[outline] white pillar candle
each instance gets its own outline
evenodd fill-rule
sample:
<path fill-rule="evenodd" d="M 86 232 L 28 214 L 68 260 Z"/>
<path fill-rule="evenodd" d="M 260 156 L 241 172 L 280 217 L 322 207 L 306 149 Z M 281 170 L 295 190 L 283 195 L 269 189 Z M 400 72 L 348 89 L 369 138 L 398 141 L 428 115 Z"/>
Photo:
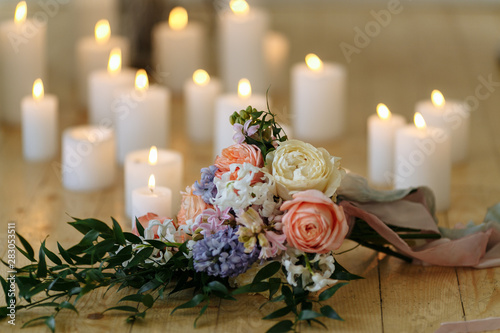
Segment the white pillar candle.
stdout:
<path fill-rule="evenodd" d="M 275 91 L 283 92 L 287 90 L 286 82 L 288 82 L 288 60 L 290 49 L 290 42 L 283 34 L 275 31 L 270 31 L 265 35 L 264 46 L 265 57 L 269 81 L 268 84 L 271 88 L 271 92 L 277 92 Z"/>
<path fill-rule="evenodd" d="M 93 32 L 94 26 L 97 21 L 103 19 L 107 19 L 110 23 L 112 27 L 117 28 L 120 26 L 119 13 L 119 0 L 72 0 L 74 17 L 75 17 L 76 38 L 84 36 L 91 36 Z"/>
<path fill-rule="evenodd" d="M 450 140 L 449 135 L 445 130 L 438 128 L 426 127 L 423 117 L 419 113 L 415 113 L 415 126 L 409 125 L 399 129 L 396 133 L 395 160 L 395 172 L 394 176 L 395 188 L 399 189 L 404 188 L 420 186 L 428 186 L 434 193 L 436 200 L 436 207 L 437 211 L 444 211 L 449 208 L 450 202 L 451 162 Z"/>
<path fill-rule="evenodd" d="M 394 165 L 395 133 L 397 130 L 405 125 L 405 119 L 400 115 L 391 114 L 389 110 L 383 103 L 377 104 L 377 114 L 369 116 L 368 123 L 368 169 L 369 179 L 373 184 L 381 186 L 392 186 L 392 177 Z"/>
<path fill-rule="evenodd" d="M 0 107 L 3 118 L 7 123 L 16 125 L 21 123 L 21 117 L 20 104 L 23 97 L 30 94 L 31 87 L 34 81 L 40 77 L 45 77 L 46 65 L 46 23 L 39 20 L 31 19 L 26 19 L 27 9 L 25 1 L 21 1 L 17 6 L 14 20 L 3 22 L 0 26 L 0 49 L 2 53 L 0 67 L 2 74 L 0 77 Z"/>
<path fill-rule="evenodd" d="M 166 187 L 156 186 L 155 183 L 155 178 L 153 174 L 150 175 L 148 187 L 143 187 L 132 190 L 132 228 L 134 228 L 136 218 L 138 218 L 149 213 L 153 213 L 161 217 L 172 217 L 172 193 L 170 189 Z"/>
<path fill-rule="evenodd" d="M 120 165 L 123 165 L 126 155 L 131 152 L 137 150 L 146 149 L 152 146 L 156 146 L 159 148 L 167 148 L 170 144 L 169 140 L 170 128 L 170 105 L 171 97 L 170 92 L 167 88 L 156 85 L 149 86 L 149 82 L 145 70 L 139 70 L 136 75 L 135 84 L 135 88 L 118 92 L 112 106 L 113 111 L 115 118 L 115 124 L 117 139 L 117 154 L 116 158 Z"/>
<path fill-rule="evenodd" d="M 176 7 L 170 13 L 168 22 L 161 23 L 154 27 L 152 34 L 153 62 L 156 71 L 162 73 L 169 73 L 165 76 L 160 76 L 158 81 L 169 88 L 175 93 L 181 93 L 182 91 L 184 82 L 189 78 L 196 69 L 204 67 L 207 52 L 205 44 L 206 37 L 203 26 L 195 22 L 188 22 L 188 18 L 186 10 L 181 7 Z"/>
<path fill-rule="evenodd" d="M 113 126 L 114 116 L 112 110 L 112 105 L 115 96 L 115 92 L 122 89 L 131 89 L 134 87 L 135 71 L 129 68 L 121 68 L 121 53 L 120 49 L 113 49 L 109 55 L 108 69 L 94 71 L 90 75 L 88 80 L 89 100 L 89 122 L 94 125 Z"/>
<path fill-rule="evenodd" d="M 292 124 L 294 135 L 297 139 L 314 142 L 331 140 L 337 138 L 342 134 L 344 127 L 346 76 L 346 72 L 345 67 L 339 64 L 327 63 L 323 63 L 315 54 L 308 54 L 306 57 L 306 63 L 302 63 L 294 65 L 291 72 L 291 90 Z"/>
<path fill-rule="evenodd" d="M 252 91 L 250 83 L 247 79 L 241 79 L 238 85 L 238 94 L 225 94 L 218 97 L 216 101 L 215 111 L 214 142 L 214 157 L 220 154 L 222 150 L 234 144 L 233 138 L 234 134 L 233 127 L 230 122 L 230 117 L 235 111 L 237 112 L 250 106 L 260 111 L 263 110 L 267 110 L 266 97 L 260 94 L 256 94 L 252 95 Z"/>
<path fill-rule="evenodd" d="M 132 217 L 132 191 L 137 188 L 142 187 L 148 180 L 149 174 L 155 174 L 156 185 L 170 188 L 172 192 L 172 210 L 175 214 L 180 208 L 182 183 L 183 179 L 183 157 L 179 152 L 172 150 L 158 150 L 153 146 L 150 150 L 146 149 L 132 152 L 126 156 L 124 168 L 125 206 L 126 214 Z"/>
<path fill-rule="evenodd" d="M 124 37 L 111 35 L 110 23 L 106 20 L 101 20 L 96 23 L 95 28 L 94 37 L 84 37 L 79 40 L 76 47 L 77 72 L 78 76 L 77 80 L 80 102 L 82 106 L 86 106 L 88 97 L 88 78 L 91 73 L 98 70 L 105 70 L 107 66 L 110 52 L 115 48 L 121 49 L 122 55 L 122 64 L 126 66 L 130 65 L 130 42 Z"/>
<path fill-rule="evenodd" d="M 184 92 L 186 119 L 186 129 L 190 139 L 195 142 L 203 142 L 212 141 L 214 129 L 214 114 L 215 100 L 221 92 L 221 85 L 219 80 L 215 78 L 211 78 L 205 70 L 196 70 L 193 75 L 192 79 L 186 80 L 184 87 Z"/>
<path fill-rule="evenodd" d="M 62 178 L 63 184 L 66 189 L 77 191 L 91 191 L 103 189 L 112 185 L 115 180 L 115 162 L 114 158 L 115 150 L 115 140 L 113 130 L 105 127 L 91 126 L 79 126 L 66 129 L 63 134 L 62 155 Z"/>
<path fill-rule="evenodd" d="M 250 8 L 246 2 L 242 0 L 232 0 L 230 3 L 231 10 L 221 13 L 219 21 L 219 67 L 225 90 L 226 91 L 236 93 L 236 88 L 239 80 L 243 77 L 248 78 L 252 83 L 254 91 L 263 95 L 269 86 L 269 82 L 267 78 L 264 49 L 264 40 L 269 24 L 269 17 L 267 13 L 257 8 Z"/>
<path fill-rule="evenodd" d="M 456 163 L 464 161 L 468 154 L 469 136 L 470 120 L 469 122 L 470 110 L 466 104 L 462 102 L 450 100 L 445 100 L 442 94 L 438 90 L 434 90 L 431 95 L 431 101 L 420 101 L 416 106 L 416 112 L 420 112 L 429 126 L 447 129 L 451 136 L 451 149 L 452 163 Z"/>
<path fill-rule="evenodd" d="M 50 160 L 56 156 L 58 149 L 58 98 L 54 95 L 45 95 L 42 79 L 36 79 L 33 85 L 33 96 L 27 96 L 21 101 L 22 121 L 23 155 L 26 160 L 35 161 Z"/>

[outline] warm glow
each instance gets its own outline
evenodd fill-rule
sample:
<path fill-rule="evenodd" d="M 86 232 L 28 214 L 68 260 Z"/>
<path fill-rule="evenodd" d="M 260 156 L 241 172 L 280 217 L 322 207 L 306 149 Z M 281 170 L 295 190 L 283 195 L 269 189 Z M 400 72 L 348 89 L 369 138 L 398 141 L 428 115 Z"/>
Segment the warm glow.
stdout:
<path fill-rule="evenodd" d="M 426 128 L 426 123 L 421 113 L 417 112 L 416 112 L 414 116 L 414 122 L 416 127 L 420 129 L 422 129 Z"/>
<path fill-rule="evenodd" d="M 155 178 L 153 174 L 151 174 L 149 178 L 148 185 L 149 188 L 151 192 L 154 192 L 155 186 Z"/>
<path fill-rule="evenodd" d="M 250 8 L 248 4 L 245 0 L 231 0 L 229 4 L 232 11 L 237 15 L 245 15 L 249 12 Z"/>
<path fill-rule="evenodd" d="M 43 98 L 44 96 L 44 88 L 42 80 L 39 78 L 34 81 L 32 92 L 33 97 L 35 100 L 39 100 Z"/>
<path fill-rule="evenodd" d="M 158 154 L 157 147 L 156 146 L 152 146 L 150 149 L 148 161 L 150 165 L 156 165 L 157 163 L 158 158 Z"/>
<path fill-rule="evenodd" d="M 377 113 L 380 119 L 381 119 L 385 120 L 390 118 L 391 117 L 391 113 L 387 106 L 385 104 L 381 103 L 380 102 L 377 106 Z"/>
<path fill-rule="evenodd" d="M 27 15 L 27 6 L 25 1 L 22 1 L 17 4 L 15 12 L 15 19 L 14 19 L 17 24 L 21 24 L 25 22 Z"/>
<path fill-rule="evenodd" d="M 320 58 L 316 55 L 312 53 L 308 54 L 307 54 L 305 58 L 306 63 L 309 68 L 314 71 L 320 71 L 323 67 L 323 63 Z"/>
<path fill-rule="evenodd" d="M 108 20 L 103 19 L 103 20 L 98 21 L 95 26 L 95 39 L 99 44 L 103 44 L 107 43 L 110 37 L 111 33 L 110 25 Z"/>
<path fill-rule="evenodd" d="M 443 94 L 438 90 L 433 90 L 431 94 L 431 99 L 434 106 L 440 108 L 444 106 L 445 102 L 445 100 Z"/>
<path fill-rule="evenodd" d="M 209 75 L 206 71 L 202 69 L 197 69 L 193 74 L 193 80 L 196 84 L 200 86 L 204 86 L 208 84 L 210 80 L 210 76 Z"/>
<path fill-rule="evenodd" d="M 238 96 L 241 98 L 248 98 L 251 96 L 252 92 L 251 85 L 248 79 L 244 78 L 242 79 L 240 79 L 238 85 Z"/>
<path fill-rule="evenodd" d="M 116 74 L 120 72 L 121 70 L 121 49 L 119 48 L 115 48 L 111 50 L 109 58 L 108 67 L 108 73 L 112 74 Z"/>
<path fill-rule="evenodd" d="M 174 30 L 181 30 L 185 28 L 188 22 L 188 15 L 186 9 L 182 7 L 178 6 L 178 7 L 173 8 L 169 15 L 168 23 L 170 28 Z"/>
<path fill-rule="evenodd" d="M 149 86 L 148 76 L 146 71 L 143 69 L 139 69 L 136 74 L 135 81 L 135 86 L 137 90 L 142 91 L 147 90 Z"/>

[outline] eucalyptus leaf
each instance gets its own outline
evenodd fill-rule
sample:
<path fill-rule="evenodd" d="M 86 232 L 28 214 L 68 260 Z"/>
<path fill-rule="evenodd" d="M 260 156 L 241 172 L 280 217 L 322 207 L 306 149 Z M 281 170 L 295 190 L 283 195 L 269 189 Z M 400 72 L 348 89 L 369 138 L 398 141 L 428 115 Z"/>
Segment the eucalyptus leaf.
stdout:
<path fill-rule="evenodd" d="M 172 314 L 179 309 L 183 309 L 190 308 L 194 307 L 198 305 L 205 300 L 206 300 L 206 296 L 202 294 L 196 294 L 191 300 L 178 306 L 172 310 L 171 314 Z"/>
<path fill-rule="evenodd" d="M 327 305 L 324 305 L 326 306 L 321 307 L 320 312 L 326 317 L 327 317 L 331 319 L 343 321 L 343 320 L 334 310 L 331 306 Z"/>
<path fill-rule="evenodd" d="M 261 282 L 263 280 L 267 279 L 271 277 L 278 272 L 281 268 L 281 263 L 277 261 L 274 261 L 261 268 L 255 276 L 252 282 L 253 283 Z"/>
<path fill-rule="evenodd" d="M 343 283 L 338 283 L 329 288 L 324 291 L 318 296 L 318 300 L 321 301 L 325 301 L 332 297 L 336 292 L 337 290 L 343 286 L 349 284 L 346 282 L 341 282 Z"/>
<path fill-rule="evenodd" d="M 292 330 L 293 326 L 293 322 L 290 320 L 285 320 L 279 322 L 266 331 L 266 333 L 282 333 L 289 332 Z"/>
<path fill-rule="evenodd" d="M 312 310 L 302 310 L 299 314 L 298 319 L 301 320 L 309 320 L 314 319 L 319 317 L 323 317 L 323 314 L 316 312 Z"/>
<path fill-rule="evenodd" d="M 34 257 L 34 250 L 26 239 L 16 232 L 16 235 L 19 240 L 26 251 L 27 256 L 26 256 L 29 260 L 34 262 L 36 261 Z"/>
<path fill-rule="evenodd" d="M 273 319 L 285 316 L 291 312 L 293 308 L 289 306 L 287 306 L 277 310 L 262 318 L 263 319 L 267 320 L 269 319 Z"/>
<path fill-rule="evenodd" d="M 126 245 L 126 241 L 121 227 L 117 221 L 113 218 L 112 217 L 114 237 L 117 243 L 121 245 Z"/>

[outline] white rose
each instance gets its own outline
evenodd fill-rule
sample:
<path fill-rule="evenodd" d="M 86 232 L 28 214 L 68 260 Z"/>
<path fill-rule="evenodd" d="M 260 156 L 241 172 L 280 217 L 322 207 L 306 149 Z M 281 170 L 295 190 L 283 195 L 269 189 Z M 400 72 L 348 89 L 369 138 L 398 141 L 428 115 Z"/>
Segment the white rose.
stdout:
<path fill-rule="evenodd" d="M 286 200 L 291 199 L 291 195 L 297 192 L 312 189 L 319 190 L 329 197 L 333 196 L 340 184 L 345 172 L 340 166 L 340 158 L 331 156 L 325 148 L 317 148 L 307 143 L 297 140 L 289 140 L 280 143 L 276 150 L 269 153 L 266 157 L 266 164 L 270 172 L 274 177 L 276 181 L 279 195 Z"/>

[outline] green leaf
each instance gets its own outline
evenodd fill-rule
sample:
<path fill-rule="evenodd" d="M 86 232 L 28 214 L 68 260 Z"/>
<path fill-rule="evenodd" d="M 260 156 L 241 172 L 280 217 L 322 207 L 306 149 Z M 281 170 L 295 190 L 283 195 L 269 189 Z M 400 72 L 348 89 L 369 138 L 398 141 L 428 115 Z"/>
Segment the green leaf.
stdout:
<path fill-rule="evenodd" d="M 269 299 L 272 299 L 273 295 L 278 291 L 281 285 L 281 280 L 278 278 L 270 278 L 269 281 L 270 285 L 269 290 Z"/>
<path fill-rule="evenodd" d="M 55 317 L 52 315 L 45 319 L 45 323 L 48 328 L 54 333 L 55 331 Z"/>
<path fill-rule="evenodd" d="M 291 331 L 293 327 L 293 322 L 290 320 L 285 320 L 279 322 L 266 331 L 266 333 L 282 333 Z"/>
<path fill-rule="evenodd" d="M 49 318 L 49 316 L 43 316 L 35 318 L 34 318 L 30 320 L 23 324 L 22 328 L 24 328 L 30 326 L 36 322 L 37 321 L 45 320 Z"/>
<path fill-rule="evenodd" d="M 277 310 L 262 318 L 262 319 L 266 319 L 265 320 L 278 318 L 286 315 L 292 311 L 292 307 L 288 306 L 287 306 Z"/>
<path fill-rule="evenodd" d="M 311 319 L 310 321 L 314 322 L 320 325 L 326 329 L 327 329 L 327 326 L 325 324 L 320 321 L 316 319 Z"/>
<path fill-rule="evenodd" d="M 123 232 L 125 239 L 133 244 L 142 244 L 142 240 L 137 236 L 136 235 L 129 232 Z"/>
<path fill-rule="evenodd" d="M 66 250 L 57 242 L 58 249 L 60 254 L 67 263 L 71 265 L 74 265 L 74 263 L 73 261 Z"/>
<path fill-rule="evenodd" d="M 110 235 L 114 234 L 107 224 L 99 220 L 91 218 L 87 219 L 77 219 L 76 218 L 74 222 L 69 222 L 69 224 L 83 234 L 87 234 L 90 230 L 95 230 L 102 233 Z"/>
<path fill-rule="evenodd" d="M 142 286 L 138 291 L 138 293 L 143 293 L 147 291 L 156 289 L 156 288 L 162 284 L 161 282 L 155 279 L 156 280 L 153 280 L 149 281 Z"/>
<path fill-rule="evenodd" d="M 191 300 L 178 306 L 172 310 L 171 314 L 172 314 L 179 309 L 191 308 L 196 306 L 198 305 L 205 300 L 206 300 L 206 296 L 202 294 L 196 294 Z"/>
<path fill-rule="evenodd" d="M 208 286 L 211 290 L 220 292 L 221 293 L 224 295 L 228 295 L 229 293 L 228 289 L 221 282 L 217 281 L 212 281 L 208 283 Z"/>
<path fill-rule="evenodd" d="M 126 241 L 121 227 L 117 221 L 113 218 L 112 217 L 113 226 L 113 230 L 115 238 L 117 243 L 121 245 L 126 245 Z"/>
<path fill-rule="evenodd" d="M 298 320 L 309 320 L 324 316 L 323 315 L 323 314 L 316 312 L 312 310 L 303 310 L 299 313 Z"/>
<path fill-rule="evenodd" d="M 235 290 L 230 294 L 235 295 L 246 293 L 254 293 L 267 291 L 269 288 L 269 283 L 267 282 L 257 282 L 259 283 L 245 285 Z"/>
<path fill-rule="evenodd" d="M 144 297 L 144 295 L 138 294 L 131 294 L 133 295 L 128 295 L 120 299 L 119 302 L 126 301 L 138 302 L 142 302 L 142 300 Z"/>
<path fill-rule="evenodd" d="M 106 311 L 114 310 L 130 312 L 137 312 L 137 309 L 135 307 L 129 306 L 116 306 L 109 308 L 102 312 L 103 313 L 108 312 Z"/>
<path fill-rule="evenodd" d="M 34 257 L 34 251 L 29 242 L 24 239 L 21 235 L 16 232 L 17 237 L 20 241 L 26 251 L 27 255 L 26 257 L 31 261 L 34 262 L 36 261 Z"/>
<path fill-rule="evenodd" d="M 6 306 L 2 306 L 1 308 L 0 306 L 0 320 L 4 318 L 6 318 L 9 313 L 9 311 Z"/>
<path fill-rule="evenodd" d="M 281 268 L 281 263 L 278 261 L 273 261 L 261 269 L 259 271 L 255 276 L 252 282 L 253 283 L 255 283 L 260 282 L 271 277 L 278 272 Z"/>
<path fill-rule="evenodd" d="M 154 247 L 160 250 L 164 250 L 167 245 L 164 242 L 156 240 L 147 239 L 145 241 Z"/>
<path fill-rule="evenodd" d="M 63 301 L 59 306 L 61 308 L 68 309 L 73 311 L 77 313 L 78 313 L 77 309 L 74 306 L 74 305 L 67 301 Z"/>
<path fill-rule="evenodd" d="M 148 295 L 145 295 L 142 301 L 142 302 L 147 308 L 151 308 L 153 306 L 155 301 L 152 295 L 150 294 L 146 294 Z"/>
<path fill-rule="evenodd" d="M 128 263 L 127 268 L 131 268 L 138 265 L 138 264 L 142 263 L 147 259 L 150 257 L 154 250 L 154 248 L 150 247 L 146 248 L 145 248 L 136 253 L 133 259 Z"/>
<path fill-rule="evenodd" d="M 144 228 L 140 222 L 139 222 L 138 218 L 135 219 L 136 227 L 136 228 L 140 236 L 144 237 Z"/>
<path fill-rule="evenodd" d="M 62 262 L 57 255 L 52 252 L 46 248 L 45 243 L 45 241 L 43 241 L 41 246 L 43 247 L 43 250 L 45 254 L 54 264 L 58 265 L 62 265 Z"/>
<path fill-rule="evenodd" d="M 1 276 L 0 277 L 0 282 L 2 286 L 3 291 L 4 291 L 6 305 L 9 305 L 10 299 L 10 297 L 8 297 L 9 289 L 9 285 L 5 279 Z"/>
<path fill-rule="evenodd" d="M 349 272 L 336 261 L 335 264 L 335 269 L 334 273 L 330 276 L 331 279 L 342 280 L 346 281 L 360 279 L 364 279 L 363 277 L 353 274 Z"/>
<path fill-rule="evenodd" d="M 45 278 L 47 274 L 47 267 L 46 265 L 45 254 L 43 249 L 44 247 L 42 242 L 42 245 L 39 250 L 39 259 L 38 268 L 36 276 L 39 278 Z"/>
<path fill-rule="evenodd" d="M 201 309 L 199 314 L 196 318 L 194 322 L 194 328 L 196 328 L 197 322 L 200 317 L 201 319 L 201 317 L 207 309 L 208 308 L 208 304 L 205 304 Z"/>
<path fill-rule="evenodd" d="M 319 301 L 325 301 L 327 300 L 335 294 L 337 290 L 343 286 L 349 284 L 346 282 L 341 282 L 343 283 L 338 283 L 327 289 L 320 294 L 318 298 Z"/>
<path fill-rule="evenodd" d="M 328 305 L 324 305 L 326 306 L 321 307 L 320 312 L 326 317 L 327 317 L 331 319 L 343 321 L 343 320 L 336 312 L 332 307 Z"/>

